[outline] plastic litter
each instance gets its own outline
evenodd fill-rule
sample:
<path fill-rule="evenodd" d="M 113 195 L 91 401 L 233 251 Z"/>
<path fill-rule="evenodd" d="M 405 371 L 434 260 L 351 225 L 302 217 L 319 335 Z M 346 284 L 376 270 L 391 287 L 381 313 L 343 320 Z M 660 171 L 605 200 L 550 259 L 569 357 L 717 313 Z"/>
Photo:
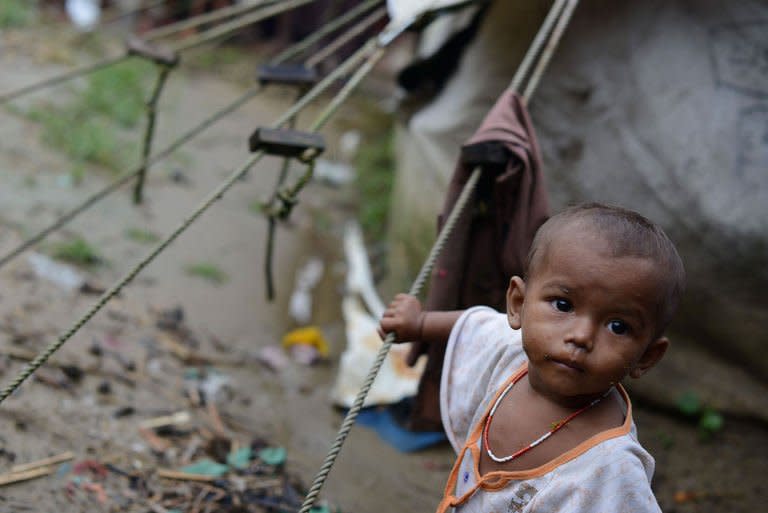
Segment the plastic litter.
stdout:
<path fill-rule="evenodd" d="M 256 355 L 256 359 L 265 366 L 274 371 L 279 371 L 285 368 L 290 363 L 283 348 L 275 345 L 269 345 L 261 348 Z"/>
<path fill-rule="evenodd" d="M 227 463 L 228 465 L 237 469 L 244 469 L 248 467 L 251 459 L 252 459 L 252 449 L 249 447 L 244 447 L 234 451 L 230 452 L 227 457 Z"/>
<path fill-rule="evenodd" d="M 291 331 L 285 334 L 282 341 L 283 346 L 287 348 L 291 348 L 296 345 L 305 345 L 314 347 L 320 355 L 325 358 L 329 353 L 329 346 L 320 329 L 314 326 L 299 328 Z"/>
<path fill-rule="evenodd" d="M 50 281 L 63 288 L 70 291 L 79 290 L 85 283 L 85 278 L 69 266 L 59 263 L 47 256 L 39 253 L 31 253 L 27 258 L 32 267 L 35 274 L 40 277 Z"/>
<path fill-rule="evenodd" d="M 283 464 L 286 460 L 287 456 L 287 452 L 285 448 L 281 447 L 269 447 L 262 449 L 258 452 L 258 456 L 261 461 L 268 465 L 277 466 Z"/>
<path fill-rule="evenodd" d="M 311 320 L 312 306 L 312 302 L 311 291 L 317 284 L 321 278 L 324 270 L 324 266 L 323 261 L 318 258 L 312 258 L 297 272 L 295 287 L 289 302 L 289 311 L 294 320 L 300 324 L 306 324 Z"/>
<path fill-rule="evenodd" d="M 85 31 L 91 31 L 99 22 L 101 14 L 100 4 L 99 0 L 66 0 L 66 11 L 70 19 L 78 30 Z"/>
<path fill-rule="evenodd" d="M 318 181 L 334 186 L 340 186 L 350 182 L 355 178 L 355 173 L 352 167 L 344 163 L 332 161 L 324 159 L 317 159 L 314 173 L 315 177 Z"/>
<path fill-rule="evenodd" d="M 180 469 L 183 472 L 191 474 L 219 477 L 223 476 L 229 469 L 228 465 L 222 464 L 206 458 L 198 461 L 189 465 L 185 466 Z"/>
<path fill-rule="evenodd" d="M 355 223 L 350 223 L 345 230 L 344 245 L 347 264 L 346 291 L 342 304 L 347 342 L 347 346 L 341 356 L 337 377 L 332 392 L 332 398 L 335 404 L 347 408 L 351 406 L 370 369 L 382 344 L 377 331 L 379 320 L 384 310 L 384 306 L 375 289 L 360 227 Z M 409 367 L 406 362 L 410 344 L 398 344 L 392 346 L 365 401 L 364 406 L 396 403 L 405 398 L 415 395 L 425 363 L 423 359 L 414 367 Z"/>

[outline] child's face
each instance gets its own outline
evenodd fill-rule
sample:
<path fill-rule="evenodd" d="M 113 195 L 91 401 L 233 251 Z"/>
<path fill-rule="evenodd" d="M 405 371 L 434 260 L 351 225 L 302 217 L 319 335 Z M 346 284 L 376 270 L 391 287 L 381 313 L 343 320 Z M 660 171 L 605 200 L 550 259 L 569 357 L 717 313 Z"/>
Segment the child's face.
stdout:
<path fill-rule="evenodd" d="M 514 328 L 522 328 L 523 345 L 529 360 L 529 380 L 534 389 L 563 404 L 575 404 L 601 394 L 627 375 L 638 377 L 655 364 L 663 355 L 668 343 L 666 338 L 655 338 L 660 273 L 648 259 L 634 257 L 612 257 L 604 240 L 586 230 L 572 230 L 557 236 L 548 246 L 525 284 L 518 276 L 511 280 L 507 296 L 510 325 Z"/>

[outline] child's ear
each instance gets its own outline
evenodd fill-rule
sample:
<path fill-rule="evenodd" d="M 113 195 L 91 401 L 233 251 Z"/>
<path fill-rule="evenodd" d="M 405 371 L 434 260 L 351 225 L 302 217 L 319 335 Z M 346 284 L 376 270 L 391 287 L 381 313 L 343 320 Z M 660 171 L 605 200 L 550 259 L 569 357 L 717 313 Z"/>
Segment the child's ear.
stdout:
<path fill-rule="evenodd" d="M 632 378 L 638 378 L 642 376 L 662 358 L 668 348 L 670 343 L 667 337 L 660 337 L 649 344 L 641 358 L 630 371 L 629 374 Z"/>
<path fill-rule="evenodd" d="M 520 329 L 522 322 L 522 310 L 525 294 L 525 282 L 519 276 L 515 276 L 510 279 L 510 281 L 506 296 L 507 302 L 507 313 L 509 325 L 514 329 Z"/>

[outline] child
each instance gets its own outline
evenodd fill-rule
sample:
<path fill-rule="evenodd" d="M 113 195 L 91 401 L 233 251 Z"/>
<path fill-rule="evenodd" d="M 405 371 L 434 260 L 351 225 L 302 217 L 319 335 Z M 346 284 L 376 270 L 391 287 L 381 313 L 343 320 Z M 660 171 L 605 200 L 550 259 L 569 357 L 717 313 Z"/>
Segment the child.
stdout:
<path fill-rule="evenodd" d="M 655 461 L 638 443 L 630 401 L 620 381 L 625 377 L 639 378 L 661 359 L 670 343 L 663 335 L 683 290 L 684 270 L 676 248 L 660 228 L 635 212 L 595 203 L 568 208 L 544 223 L 536 234 L 527 259 L 525 278 L 512 277 L 508 286 L 506 315 L 482 306 L 454 312 L 422 311 L 418 299 L 404 294 L 397 295 L 381 319 L 380 333 L 395 332 L 397 342 L 420 340 L 430 344 L 448 340 L 440 392 L 441 417 L 448 437 L 458 456 L 437 511 L 482 512 L 660 512 L 650 486 Z"/>

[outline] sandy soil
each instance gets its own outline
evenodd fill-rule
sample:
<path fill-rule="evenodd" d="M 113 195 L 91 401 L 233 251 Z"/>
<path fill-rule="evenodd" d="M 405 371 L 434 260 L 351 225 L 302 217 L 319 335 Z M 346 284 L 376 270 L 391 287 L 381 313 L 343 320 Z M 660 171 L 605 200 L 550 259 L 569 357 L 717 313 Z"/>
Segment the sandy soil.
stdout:
<path fill-rule="evenodd" d="M 184 309 L 184 345 L 212 358 L 220 372 L 230 379 L 227 393 L 219 404 L 228 436 L 246 444 L 256 436 L 288 448 L 287 468 L 308 484 L 320 466 L 343 417 L 330 404 L 329 391 L 345 338 L 339 310 L 343 268 L 338 248 L 341 222 L 352 214 L 344 203 L 344 192 L 312 184 L 289 224 L 278 231 L 276 263 L 279 295 L 275 303 L 266 302 L 262 269 L 265 221 L 248 210 L 250 203 L 269 194 L 280 166 L 277 160 L 265 160 L 179 239 L 57 353 L 55 360 L 94 369 L 79 383 L 61 389 L 32 378 L 0 407 L 0 470 L 21 463 L 72 450 L 78 458 L 110 462 L 139 473 L 172 464 L 153 455 L 137 429 L 142 420 L 182 410 L 192 411 L 195 423 L 210 427 L 212 420 L 203 408 L 194 408 L 185 397 L 185 370 L 191 367 L 170 350 L 174 335 L 156 328 L 157 312 L 177 307 Z M 246 139 L 256 126 L 270 122 L 293 97 L 292 92 L 270 91 L 186 145 L 180 156 L 153 166 L 144 206 L 132 206 L 128 189 L 116 193 L 69 224 L 63 235 L 83 235 L 103 252 L 107 264 L 86 273 L 91 283 L 107 285 L 120 277 L 150 248 L 127 238 L 124 231 L 138 227 L 164 235 L 174 228 L 204 195 L 247 158 Z M 766 491 L 763 479 L 768 452 L 766 426 L 747 420 L 727 419 L 726 428 L 711 441 L 701 441 L 691 423 L 640 407 L 637 416 L 642 440 L 657 458 L 656 491 L 665 512 L 761 511 Z M 367 429 L 357 427 L 351 433 L 325 487 L 322 497 L 345 512 L 430 511 L 436 505 L 453 456 L 446 445 L 413 454 L 400 454 Z M 0 108 L 0 254 L 106 183 L 108 175 L 89 172 L 81 185 L 71 186 L 66 179 L 70 166 L 63 157 L 40 143 L 39 126 Z M 26 254 L 0 269 L 0 348 L 37 351 L 67 329 L 98 297 L 67 290 L 35 275 Z M 308 368 L 292 361 L 281 373 L 267 370 L 253 356 L 264 346 L 275 344 L 292 325 L 285 312 L 295 269 L 313 255 L 325 259 L 326 271 L 315 298 L 314 322 L 320 325 L 332 345 L 329 363 Z M 176 73 L 161 105 L 157 148 L 242 93 L 243 87 L 208 73 Z M 92 494 L 66 495 L 67 476 L 56 475 L 0 488 L 0 511 L 148 511 L 139 505 L 121 509 L 112 497 L 104 506 Z M 0 92 L 64 69 L 36 57 L 31 46 L 15 44 L 0 54 Z M 184 272 L 187 265 L 214 261 L 230 278 L 216 286 Z M 112 358 L 97 359 L 88 352 L 94 339 L 136 363 L 138 371 L 127 372 Z M 4 384 L 21 368 L 18 361 L 1 358 L 0 376 Z M 102 395 L 97 388 L 107 380 L 112 393 Z M 131 406 L 131 415 L 115 417 L 117 410 Z M 56 89 L 23 101 L 56 94 Z M 182 183 L 172 180 L 174 173 L 184 175 Z"/>

